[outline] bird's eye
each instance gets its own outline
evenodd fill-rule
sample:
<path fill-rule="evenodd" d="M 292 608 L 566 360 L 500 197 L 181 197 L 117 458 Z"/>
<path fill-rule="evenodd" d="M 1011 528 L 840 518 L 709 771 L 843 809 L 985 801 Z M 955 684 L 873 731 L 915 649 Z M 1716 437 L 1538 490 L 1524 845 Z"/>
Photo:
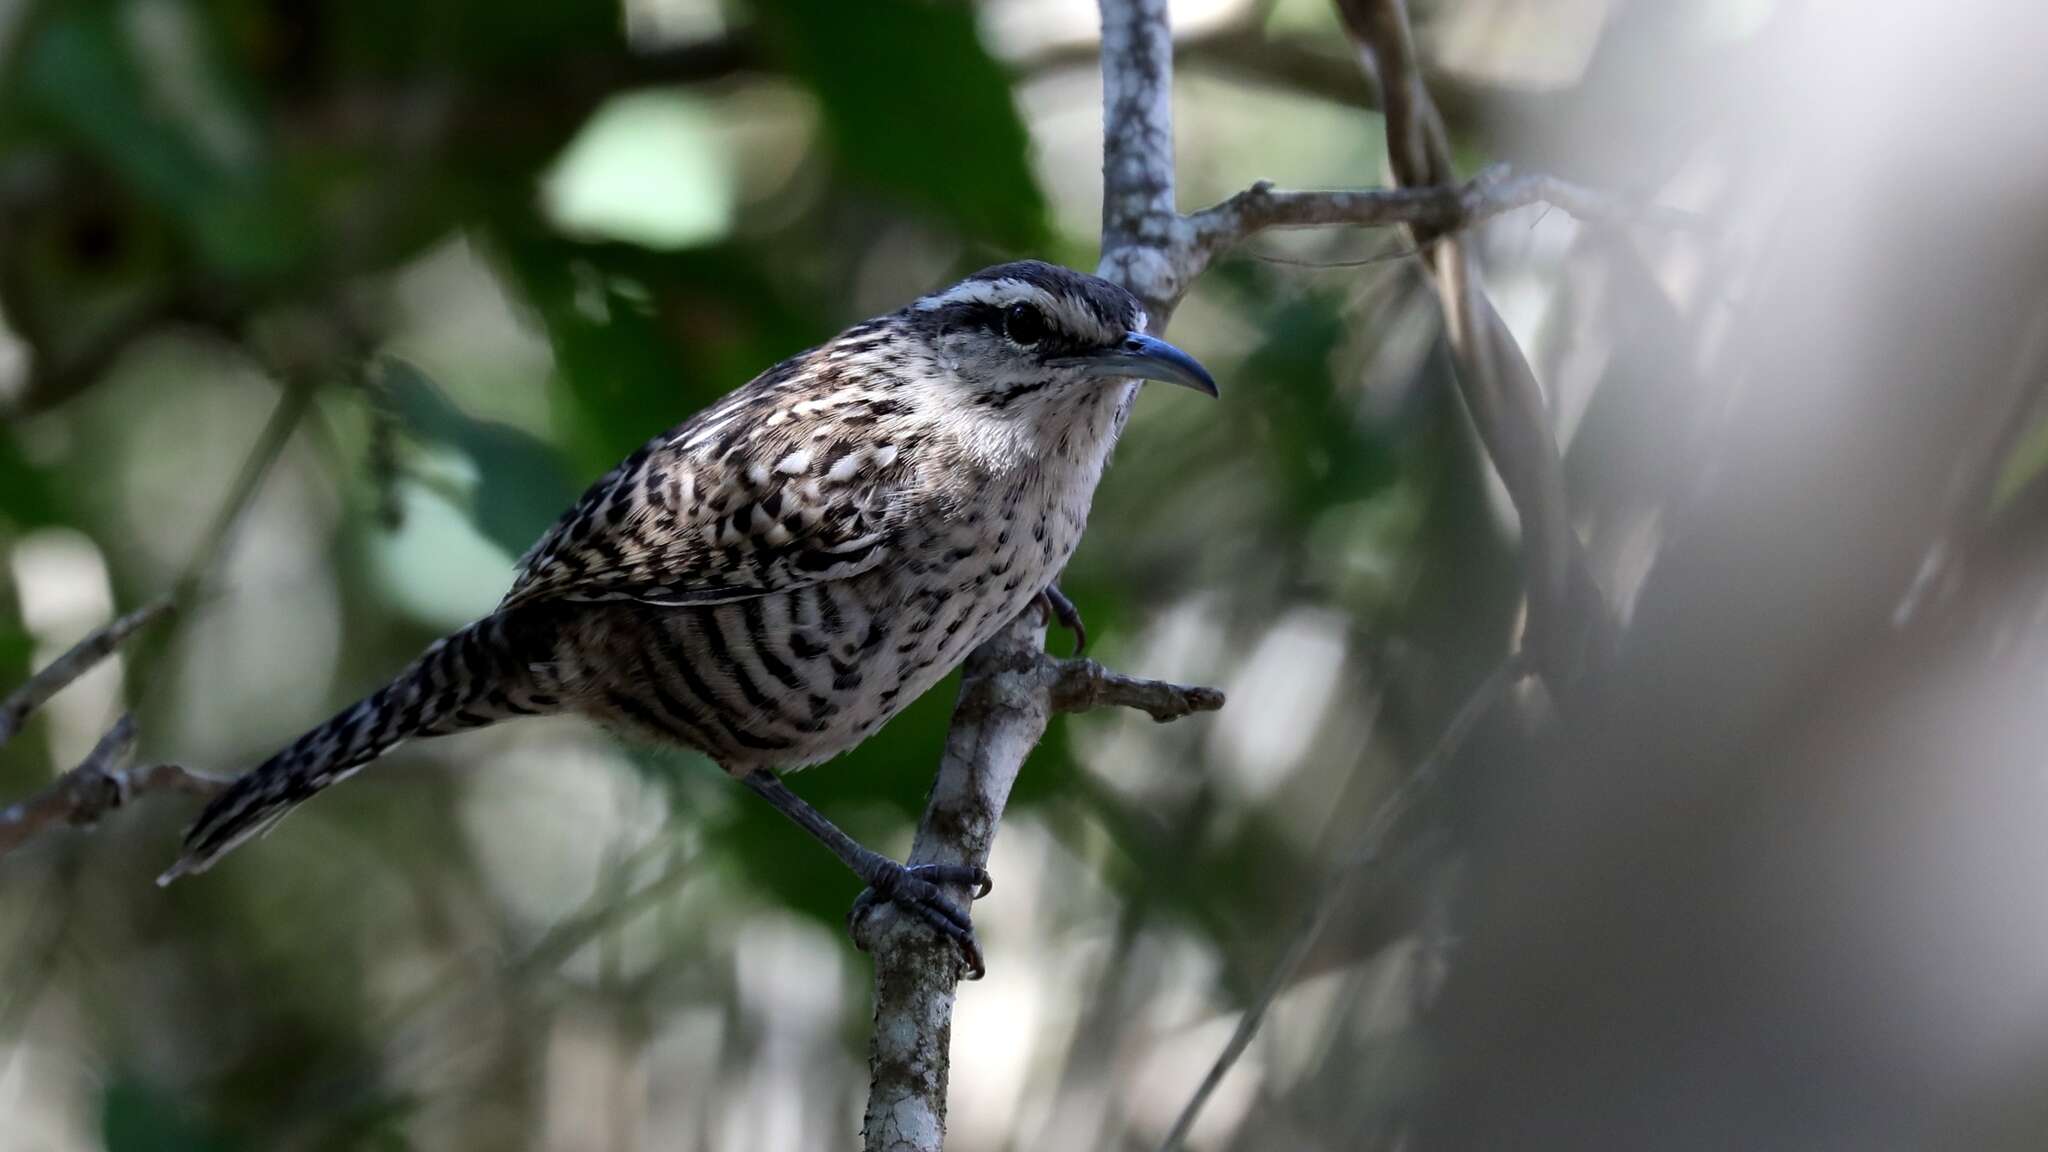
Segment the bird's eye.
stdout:
<path fill-rule="evenodd" d="M 1048 326 L 1044 316 L 1037 308 L 1029 304 L 1020 303 L 1009 306 L 1004 315 L 1004 330 L 1008 338 L 1018 345 L 1028 347 L 1038 343 L 1047 336 Z"/>

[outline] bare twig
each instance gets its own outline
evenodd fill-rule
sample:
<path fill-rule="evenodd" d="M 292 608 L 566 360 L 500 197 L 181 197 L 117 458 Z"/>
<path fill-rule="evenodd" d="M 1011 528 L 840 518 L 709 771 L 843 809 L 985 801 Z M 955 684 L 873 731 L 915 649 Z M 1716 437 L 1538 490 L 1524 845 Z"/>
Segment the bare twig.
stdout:
<path fill-rule="evenodd" d="M 1555 179 L 1493 171 L 1456 188 L 1443 122 L 1422 85 L 1402 0 L 1339 0 L 1339 6 L 1380 84 L 1392 168 L 1402 189 L 1392 192 L 1286 194 L 1259 185 L 1194 218 L 1198 234 L 1216 248 L 1226 247 L 1263 228 L 1345 223 L 1403 224 L 1418 250 L 1428 251 L 1467 408 L 1522 518 L 1530 608 L 1526 651 L 1554 691 L 1564 688 L 1581 670 L 1586 648 L 1606 631 L 1606 605 L 1589 577 L 1568 517 L 1562 474 L 1539 386 L 1512 337 L 1479 286 L 1476 263 L 1455 234 L 1475 222 L 1528 203 L 1548 202 L 1589 220 L 1640 220 L 1683 225 L 1692 219 L 1668 210 L 1626 206 Z M 1264 986 L 1162 1143 L 1163 1150 L 1179 1148 L 1209 1097 L 1248 1046 L 1277 995 L 1288 986 L 1338 908 L 1345 905 L 1356 881 L 1380 861 L 1395 830 L 1476 726 L 1523 670 L 1519 655 L 1494 670 L 1462 705 L 1432 749 L 1382 803 L 1347 861 L 1336 869 Z"/>
<path fill-rule="evenodd" d="M 96 630 L 36 673 L 24 684 L 0 702 L 0 745 L 4 745 L 15 736 L 29 716 L 55 695 L 115 652 L 124 642 L 171 611 L 174 603 L 170 598 L 163 598 L 123 616 Z"/>
<path fill-rule="evenodd" d="M 1404 225 L 1436 237 L 1459 231 L 1523 207 L 1547 203 L 1587 223 L 1616 224 L 1642 223 L 1674 228 L 1697 227 L 1699 218 L 1671 208 L 1630 202 L 1543 174 L 1525 173 L 1497 164 L 1465 184 L 1375 189 L 1303 191 L 1278 190 L 1264 180 L 1220 203 L 1187 217 L 1192 251 L 1202 257 L 1218 253 L 1263 230 L 1341 225 L 1373 227 Z"/>
<path fill-rule="evenodd" d="M 0 811 L 0 857 L 14 851 L 47 827 L 59 825 L 86 827 L 138 796 L 161 791 L 208 797 L 226 786 L 225 780 L 199 774 L 169 763 L 136 768 L 126 767 L 136 741 L 133 714 L 123 714 L 79 765 L 74 767 L 41 792 Z"/>
<path fill-rule="evenodd" d="M 701 872 L 700 861 L 691 853 L 670 864 L 661 874 L 629 892 L 604 892 L 592 898 L 584 907 L 553 927 L 544 937 L 508 966 L 515 976 L 527 976 L 552 970 L 570 959 L 595 938 L 628 925 L 645 912 L 659 906 Z"/>
<path fill-rule="evenodd" d="M 310 406 L 311 384 L 291 382 L 245 461 L 218 513 L 170 594 L 95 631 L 36 674 L 0 703 L 0 745 L 4 745 L 39 707 L 154 622 L 193 601 L 206 573 L 223 549 Z M 134 769 L 123 767 L 135 741 L 133 714 L 123 714 L 84 761 L 38 793 L 0 812 L 0 856 L 6 855 L 45 829 L 60 826 L 88 826 L 135 796 L 158 793 L 210 796 L 227 782 L 166 763 Z M 136 662 L 149 665 L 150 644 Z"/>
<path fill-rule="evenodd" d="M 1612 626 L 1605 600 L 1593 582 L 1568 514 L 1562 470 L 1541 389 L 1511 333 L 1479 287 L 1478 268 L 1466 247 L 1440 225 L 1409 223 L 1408 230 L 1419 248 L 1436 241 L 1434 268 L 1459 384 L 1476 428 L 1520 516 L 1528 602 L 1527 649 L 1551 690 L 1561 693 L 1583 670 L 1587 652 L 1603 643 Z M 1451 151 L 1442 120 L 1422 83 L 1403 0 L 1337 0 L 1340 13 L 1379 77 L 1391 165 L 1398 183 L 1407 187 L 1443 186 L 1454 179 Z"/>
<path fill-rule="evenodd" d="M 261 488 L 261 484 L 283 454 L 297 428 L 310 409 L 314 388 L 310 381 L 297 377 L 287 380 L 280 399 L 252 447 L 213 520 L 173 590 L 172 597 L 183 605 L 197 593 L 206 573 L 231 540 L 232 534 Z"/>
<path fill-rule="evenodd" d="M 1215 688 L 1180 685 L 1118 674 L 1091 660 L 1052 661 L 1056 677 L 1052 685 L 1053 710 L 1063 713 L 1082 712 L 1105 707 L 1124 707 L 1146 712 L 1158 723 L 1173 721 L 1194 713 L 1219 710 L 1225 702 L 1223 693 Z"/>
<path fill-rule="evenodd" d="M 1160 1145 L 1161 1152 L 1179 1149 L 1209 1098 L 1248 1047 L 1277 996 L 1292 985 L 1295 976 L 1336 913 L 1347 904 L 1356 883 L 1382 860 L 1397 828 L 1439 778 L 1445 764 L 1454 757 L 1478 724 L 1487 716 L 1522 673 L 1520 660 L 1512 658 L 1493 669 L 1459 708 L 1425 756 L 1382 800 L 1369 823 L 1353 842 L 1351 853 L 1331 869 L 1319 895 L 1310 905 L 1288 946 L 1256 997 L 1246 1007 L 1235 1029 Z"/>

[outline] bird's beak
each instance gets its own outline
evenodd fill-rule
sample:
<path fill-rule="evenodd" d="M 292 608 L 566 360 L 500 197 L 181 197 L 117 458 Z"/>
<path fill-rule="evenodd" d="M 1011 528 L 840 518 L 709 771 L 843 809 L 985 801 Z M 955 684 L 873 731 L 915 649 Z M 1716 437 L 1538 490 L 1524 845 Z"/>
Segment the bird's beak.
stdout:
<path fill-rule="evenodd" d="M 1218 385 L 1208 371 L 1192 356 L 1171 344 L 1151 336 L 1136 332 L 1127 334 L 1117 346 L 1061 359 L 1060 364 L 1081 368 L 1090 375 L 1106 378 L 1136 378 L 1174 383 L 1214 397 L 1219 395 Z"/>

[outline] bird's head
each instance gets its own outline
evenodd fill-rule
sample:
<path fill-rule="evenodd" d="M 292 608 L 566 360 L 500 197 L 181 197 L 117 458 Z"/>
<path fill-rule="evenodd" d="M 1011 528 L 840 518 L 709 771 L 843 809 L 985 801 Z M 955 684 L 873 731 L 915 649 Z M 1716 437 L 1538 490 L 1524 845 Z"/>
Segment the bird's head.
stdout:
<path fill-rule="evenodd" d="M 1135 296 L 1106 280 L 1040 261 L 1021 261 L 993 266 L 915 302 L 901 314 L 907 329 L 928 352 L 935 365 L 938 386 L 948 390 L 951 403 L 964 403 L 995 418 L 1043 422 L 1059 414 L 1074 412 L 1109 393 L 1122 393 L 1117 383 L 1135 380 L 1167 380 L 1216 397 L 1218 388 L 1209 373 L 1189 354 L 1144 332 L 1145 314 Z"/>

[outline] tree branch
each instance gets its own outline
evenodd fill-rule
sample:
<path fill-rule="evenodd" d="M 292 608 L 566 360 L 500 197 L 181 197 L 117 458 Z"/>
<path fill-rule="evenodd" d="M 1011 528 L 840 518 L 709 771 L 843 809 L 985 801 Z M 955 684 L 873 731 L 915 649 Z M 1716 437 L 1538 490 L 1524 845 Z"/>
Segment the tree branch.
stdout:
<path fill-rule="evenodd" d="M 1143 711 L 1162 724 L 1196 713 L 1219 710 L 1224 704 L 1224 695 L 1215 688 L 1182 685 L 1121 675 L 1091 660 L 1054 661 L 1046 658 L 1055 671 L 1051 688 L 1053 710 L 1062 713 L 1074 713 L 1109 707 L 1120 707 Z"/>
<path fill-rule="evenodd" d="M 1256 997 L 1246 1007 L 1230 1037 L 1160 1145 L 1160 1152 L 1172 1152 L 1181 1147 L 1211 1095 L 1248 1047 L 1275 999 L 1288 988 L 1336 913 L 1347 901 L 1357 882 L 1379 864 L 1401 823 L 1435 784 L 1444 767 L 1522 674 L 1521 662 L 1512 656 L 1482 680 L 1453 716 L 1431 749 L 1380 803 L 1370 823 L 1352 842 L 1351 852 L 1331 868 L 1317 898 L 1312 901 L 1291 942 Z"/>
<path fill-rule="evenodd" d="M 1200 256 L 1214 256 L 1264 230 L 1345 225 L 1371 227 L 1402 225 L 1438 237 L 1459 231 L 1521 208 L 1543 203 L 1558 208 L 1582 222 L 1604 224 L 1646 223 L 1671 228 L 1699 227 L 1701 219 L 1687 212 L 1652 204 L 1636 204 L 1546 175 L 1520 172 L 1497 164 L 1464 184 L 1349 190 L 1287 191 L 1262 181 L 1222 202 L 1187 216 L 1191 249 Z"/>
<path fill-rule="evenodd" d="M 136 796 L 157 792 L 170 792 L 209 797 L 226 786 L 227 780 L 195 773 L 174 764 L 158 764 L 140 768 L 126 767 L 136 740 L 133 713 L 121 716 L 80 764 L 68 771 L 41 792 L 0 811 L 0 858 L 14 851 L 49 826 L 87 827 Z M 100 655 L 113 651 L 110 645 Z"/>
<path fill-rule="evenodd" d="M 1192 277 L 1184 250 L 1185 225 L 1176 210 L 1172 101 L 1173 44 L 1166 0 L 1101 0 L 1101 61 L 1104 101 L 1104 184 L 1102 218 L 1102 253 L 1097 274 L 1125 286 L 1146 305 L 1150 330 L 1162 331 Z"/>
<path fill-rule="evenodd" d="M 1480 288 L 1477 262 L 1449 230 L 1435 224 L 1409 223 L 1408 230 L 1419 249 L 1433 246 L 1435 278 L 1459 385 L 1476 428 L 1520 516 L 1528 606 L 1525 646 L 1550 689 L 1561 695 L 1583 669 L 1589 652 L 1605 644 L 1614 627 L 1604 597 L 1593 582 L 1569 517 L 1562 470 L 1541 388 L 1514 338 Z M 1443 122 L 1421 81 L 1403 0 L 1337 0 L 1340 13 L 1379 77 L 1391 166 L 1399 184 L 1406 187 L 1444 186 L 1454 179 L 1451 151 Z"/>
<path fill-rule="evenodd" d="M 1223 706 L 1223 694 L 1213 688 L 1191 688 L 1118 675 L 1089 660 L 1057 661 L 1043 650 L 1046 627 L 1035 611 L 1028 611 L 969 657 L 936 781 L 914 841 L 910 864 L 986 864 L 1003 810 L 1024 761 L 1042 737 L 1052 714 L 1116 706 L 1138 708 L 1162 722 Z M 870 1049 L 871 1089 L 864 1122 L 865 1147 L 872 1152 L 937 1152 L 943 1143 L 951 1020 L 960 965 L 956 949 L 922 925 L 881 904 L 856 926 L 857 939 L 876 957 L 876 1014 Z M 962 887 L 949 894 L 964 907 L 970 895 Z"/>
<path fill-rule="evenodd" d="M 1029 610 L 969 656 L 940 767 L 910 855 L 910 864 L 986 864 L 999 819 L 1023 761 L 1044 733 L 1052 711 L 1039 671 L 1046 626 Z M 952 1015 L 960 962 L 952 945 L 885 905 L 877 907 L 855 930 L 875 961 L 875 1018 L 870 1047 L 871 1090 L 862 1127 L 868 1152 L 937 1152 L 943 1145 Z M 948 893 L 964 908 L 971 895 L 962 887 Z"/>
<path fill-rule="evenodd" d="M 59 692 L 111 655 L 132 636 L 171 612 L 174 602 L 169 598 L 163 598 L 115 620 L 93 632 L 32 676 L 27 682 L 0 701 L 0 745 L 4 745 L 16 735 L 29 716 Z"/>
<path fill-rule="evenodd" d="M 101 627 L 47 665 L 0 702 L 0 746 L 4 746 L 42 705 L 156 622 L 197 598 L 205 575 L 221 553 L 311 405 L 312 383 L 295 374 L 242 466 L 223 503 L 170 594 Z M 46 829 L 60 825 L 88 826 L 135 796 L 160 792 L 207 796 L 224 787 L 228 781 L 165 763 L 132 770 L 125 765 L 135 742 L 133 715 L 124 713 L 84 761 L 37 794 L 0 811 L 0 858 Z M 160 645 L 153 641 L 136 660 L 143 665 Z"/>
<path fill-rule="evenodd" d="M 1693 223 L 1692 217 L 1662 209 L 1614 210 L 1608 198 L 1546 177 L 1517 177 L 1496 169 L 1457 189 L 1449 186 L 1453 173 L 1447 133 L 1421 82 L 1402 0 L 1337 0 L 1342 16 L 1380 82 L 1391 164 L 1404 193 L 1286 194 L 1259 185 L 1198 216 L 1197 232 L 1223 248 L 1262 228 L 1341 223 L 1402 223 L 1430 260 L 1459 381 L 1469 412 L 1521 516 L 1529 603 L 1527 659 L 1559 696 L 1582 670 L 1589 645 L 1603 640 L 1611 626 L 1604 600 L 1592 582 L 1568 516 L 1561 469 L 1539 385 L 1507 328 L 1479 286 L 1477 264 L 1455 233 L 1487 216 L 1542 199 L 1589 218 Z M 1286 988 L 1358 878 L 1379 862 L 1400 822 L 1432 785 L 1470 733 L 1525 669 L 1519 654 L 1491 672 L 1453 716 L 1436 745 L 1380 805 L 1347 862 L 1333 872 L 1273 972 L 1161 1144 L 1162 1152 L 1179 1149 L 1213 1091 L 1246 1049 L 1276 996 Z"/>

